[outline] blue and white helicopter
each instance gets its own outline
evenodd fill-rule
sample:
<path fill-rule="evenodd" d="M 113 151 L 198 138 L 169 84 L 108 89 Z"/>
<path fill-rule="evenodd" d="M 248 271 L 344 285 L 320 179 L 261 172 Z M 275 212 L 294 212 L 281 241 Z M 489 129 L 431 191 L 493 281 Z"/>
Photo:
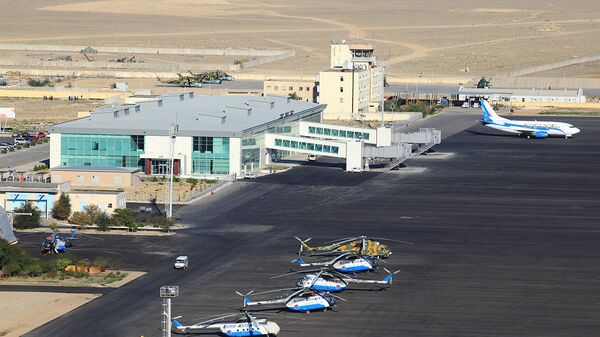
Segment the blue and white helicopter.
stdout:
<path fill-rule="evenodd" d="M 372 257 L 364 255 L 359 255 L 352 252 L 347 252 L 327 261 L 315 262 L 304 262 L 299 256 L 291 262 L 296 262 L 301 267 L 330 267 L 339 272 L 344 273 L 353 273 L 370 271 L 377 268 L 377 260 Z"/>
<path fill-rule="evenodd" d="M 257 293 L 251 291 L 245 294 L 236 291 L 243 299 L 243 307 L 246 308 L 250 306 L 262 306 L 279 307 L 283 306 L 290 311 L 299 312 L 307 312 L 325 310 L 336 305 L 336 299 L 346 300 L 338 296 L 327 292 L 310 289 L 319 278 L 324 271 L 320 271 L 316 276 L 312 283 L 302 287 L 282 289 L 273 290 Z M 259 295 L 270 293 L 289 291 L 291 290 L 295 291 L 289 295 L 266 300 L 259 300 L 255 301 L 247 297 L 252 294 Z"/>
<path fill-rule="evenodd" d="M 72 240 L 75 239 L 74 234 L 70 237 L 63 238 L 61 234 L 54 232 L 46 238 L 46 240 L 42 243 L 41 254 L 52 254 L 67 253 L 67 248 L 72 246 Z"/>
<path fill-rule="evenodd" d="M 277 278 L 302 273 L 307 273 L 303 277 L 298 279 L 296 283 L 297 287 L 308 287 L 313 290 L 331 292 L 341 292 L 345 290 L 350 283 L 361 284 L 379 285 L 383 286 L 392 284 L 393 277 L 401 271 L 399 270 L 391 272 L 385 268 L 383 269 L 388 273 L 383 280 L 373 280 L 361 279 L 344 274 L 336 271 L 319 270 L 302 270 L 272 277 L 273 278 Z M 323 273 L 317 273 L 320 271 Z"/>
<path fill-rule="evenodd" d="M 186 334 L 191 333 L 214 333 L 232 337 L 261 336 L 275 336 L 279 333 L 280 329 L 277 323 L 263 318 L 255 317 L 245 311 L 239 313 L 223 314 L 206 317 L 207 320 L 190 325 L 185 325 L 177 321 L 181 316 L 176 317 L 172 320 L 174 332 Z"/>

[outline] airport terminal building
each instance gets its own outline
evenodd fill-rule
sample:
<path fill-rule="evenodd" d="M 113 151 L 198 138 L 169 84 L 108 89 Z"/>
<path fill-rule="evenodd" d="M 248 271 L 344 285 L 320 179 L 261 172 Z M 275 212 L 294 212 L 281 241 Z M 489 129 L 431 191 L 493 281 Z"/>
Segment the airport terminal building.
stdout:
<path fill-rule="evenodd" d="M 140 168 L 148 175 L 168 175 L 172 145 L 170 133 L 172 125 L 178 125 L 174 145 L 174 174 L 184 176 L 238 175 L 265 165 L 268 160 L 287 154 L 284 150 L 265 150 L 265 134 L 298 135 L 301 121 L 320 123 L 325 105 L 295 100 L 281 96 L 195 96 L 191 93 L 179 93 L 160 97 L 152 101 L 129 105 L 101 107 L 92 111 L 90 116 L 50 127 L 50 167 L 79 166 Z"/>

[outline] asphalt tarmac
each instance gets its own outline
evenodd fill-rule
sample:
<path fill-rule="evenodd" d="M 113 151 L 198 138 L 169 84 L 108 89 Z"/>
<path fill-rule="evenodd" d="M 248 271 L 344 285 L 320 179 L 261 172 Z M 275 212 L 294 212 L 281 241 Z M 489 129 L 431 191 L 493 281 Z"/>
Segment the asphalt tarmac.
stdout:
<path fill-rule="evenodd" d="M 103 235 L 82 237 L 69 253 L 79 257 L 110 256 L 116 267 L 149 271 L 146 275 L 132 283 L 113 291 L 25 335 L 31 336 L 160 336 L 160 285 L 180 285 L 180 296 L 173 301 L 173 315 L 182 315 L 181 322 L 191 323 L 204 316 L 228 312 L 241 306 L 243 300 L 233 291 L 266 290 L 292 286 L 296 277 L 272 279 L 268 277 L 288 272 L 298 246 L 293 237 L 312 237 L 315 244 L 343 237 L 365 234 L 408 241 L 414 244 L 391 243 L 394 254 L 382 265 L 391 270 L 401 269 L 392 286 L 383 291 L 367 287 L 340 293 L 343 298 L 333 311 L 305 314 L 283 313 L 269 317 L 282 327 L 281 336 L 301 337 L 310 336 L 510 336 L 600 336 L 600 197 L 600 118 L 548 118 L 572 123 L 583 131 L 574 138 L 527 139 L 501 133 L 476 124 L 476 114 L 447 112 L 414 127 L 439 127 L 445 136 L 442 144 L 435 147 L 436 153 L 405 162 L 406 167 L 387 173 L 346 173 L 334 164 L 299 167 L 287 172 L 249 182 L 238 182 L 210 199 L 178 210 L 178 216 L 192 227 L 169 237 L 134 237 Z M 173 271 L 172 260 L 181 254 L 190 256 L 189 270 Z M 35 234 L 22 237 L 23 245 L 33 252 L 38 250 Z M 379 271 L 367 277 L 382 278 L 385 274 Z"/>

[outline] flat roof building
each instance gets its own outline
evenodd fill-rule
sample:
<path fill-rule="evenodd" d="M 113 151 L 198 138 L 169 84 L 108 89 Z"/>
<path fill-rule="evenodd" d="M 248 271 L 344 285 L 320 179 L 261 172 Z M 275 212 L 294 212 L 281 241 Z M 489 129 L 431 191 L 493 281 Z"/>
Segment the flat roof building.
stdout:
<path fill-rule="evenodd" d="M 190 176 L 237 175 L 264 165 L 264 133 L 298 134 L 299 121 L 321 122 L 321 113 L 326 106 L 279 96 L 195 96 L 191 92 L 161 96 L 151 101 L 119 106 L 105 106 L 94 110 L 89 117 L 63 123 L 50 127 L 50 167 L 71 166 L 139 168 L 149 175 L 165 175 L 169 173 L 169 165 L 171 141 L 170 132 L 172 125 L 178 126 L 174 142 L 174 175 Z M 271 156 L 277 157 L 277 150 Z"/>
<path fill-rule="evenodd" d="M 373 46 L 364 44 L 349 44 L 343 40 L 339 42 L 333 42 L 331 46 L 330 69 L 320 72 L 319 77 L 319 102 L 327 105 L 323 119 L 361 120 L 369 112 L 374 112 L 379 109 L 384 96 L 384 81 L 385 67 L 375 59 Z"/>

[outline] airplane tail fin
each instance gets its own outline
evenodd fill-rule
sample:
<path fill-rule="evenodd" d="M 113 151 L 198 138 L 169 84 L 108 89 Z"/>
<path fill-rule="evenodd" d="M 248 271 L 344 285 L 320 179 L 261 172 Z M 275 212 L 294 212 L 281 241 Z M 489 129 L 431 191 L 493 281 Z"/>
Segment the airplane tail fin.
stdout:
<path fill-rule="evenodd" d="M 486 123 L 493 123 L 498 122 L 502 120 L 502 118 L 498 116 L 491 106 L 487 100 L 481 99 L 480 102 L 480 107 L 481 105 L 483 115 L 482 116 L 482 121 Z"/>

